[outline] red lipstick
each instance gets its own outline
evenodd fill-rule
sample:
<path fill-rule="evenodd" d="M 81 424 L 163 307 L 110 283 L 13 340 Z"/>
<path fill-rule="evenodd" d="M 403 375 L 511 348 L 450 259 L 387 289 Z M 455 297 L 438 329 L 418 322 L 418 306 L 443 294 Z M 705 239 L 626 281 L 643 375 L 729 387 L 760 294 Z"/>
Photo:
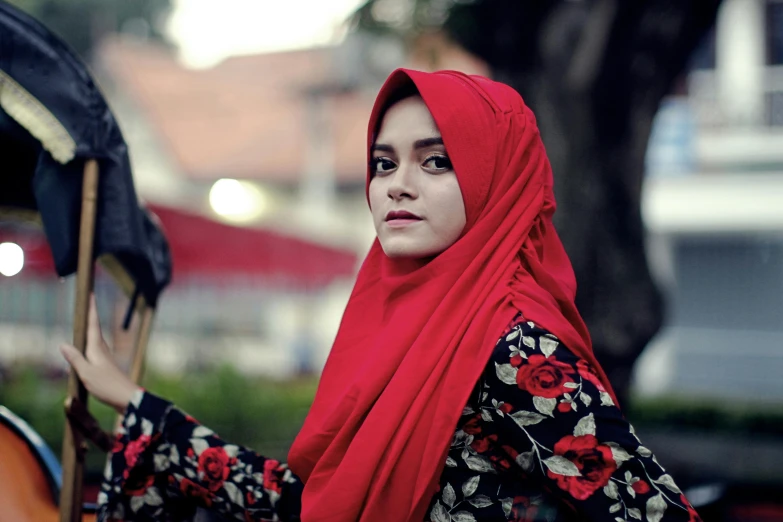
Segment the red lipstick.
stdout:
<path fill-rule="evenodd" d="M 385 221 L 400 220 L 421 220 L 420 217 L 410 212 L 403 210 L 394 210 L 387 213 Z"/>
<path fill-rule="evenodd" d="M 403 210 L 394 210 L 387 213 L 385 221 L 388 227 L 395 228 L 405 227 L 422 221 L 422 218 L 410 212 Z"/>

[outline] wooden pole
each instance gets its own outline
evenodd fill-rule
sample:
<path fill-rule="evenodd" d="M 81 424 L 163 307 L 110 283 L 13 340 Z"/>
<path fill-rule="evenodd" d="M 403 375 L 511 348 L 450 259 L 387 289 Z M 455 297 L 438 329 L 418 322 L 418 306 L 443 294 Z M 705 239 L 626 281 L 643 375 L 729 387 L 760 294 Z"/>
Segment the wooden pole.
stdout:
<path fill-rule="evenodd" d="M 142 319 L 136 334 L 129 376 L 133 383 L 140 384 L 143 375 L 146 353 L 151 333 L 155 309 L 147 304 L 143 296 L 139 296 L 138 300 L 137 313 Z M 124 418 L 124 414 L 119 414 L 115 421 L 115 433 L 121 427 Z"/>
<path fill-rule="evenodd" d="M 93 251 L 97 210 L 97 193 L 99 176 L 97 160 L 91 159 L 86 161 L 84 168 L 78 259 L 77 266 L 73 334 L 73 345 L 84 354 L 86 349 L 89 303 L 94 281 Z M 62 452 L 62 464 L 63 474 L 59 508 L 61 522 L 80 522 L 83 500 L 83 473 L 85 442 L 79 434 L 72 431 L 70 423 L 66 420 Z M 69 373 L 67 403 L 74 398 L 87 405 L 87 392 L 75 372 Z"/>
<path fill-rule="evenodd" d="M 134 383 L 139 384 L 143 375 L 144 365 L 148 344 L 150 337 L 154 315 L 154 308 L 150 307 L 142 298 L 139 299 L 142 301 L 139 312 L 141 316 L 141 321 L 136 338 L 136 345 L 130 373 L 130 378 Z"/>

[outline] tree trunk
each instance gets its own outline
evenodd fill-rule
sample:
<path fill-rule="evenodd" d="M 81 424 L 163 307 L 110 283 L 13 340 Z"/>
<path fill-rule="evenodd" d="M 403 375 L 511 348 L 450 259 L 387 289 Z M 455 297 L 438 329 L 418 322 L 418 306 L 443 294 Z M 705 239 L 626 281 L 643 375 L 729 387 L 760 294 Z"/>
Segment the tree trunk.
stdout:
<path fill-rule="evenodd" d="M 557 203 L 556 226 L 572 262 L 578 282 L 577 305 L 590 330 L 596 355 L 608 374 L 622 403 L 627 397 L 633 363 L 662 324 L 663 301 L 648 268 L 645 252 L 645 235 L 640 208 L 645 152 L 657 106 L 683 71 L 695 46 L 713 24 L 719 1 L 660 0 L 629 2 L 610 0 L 535 3 L 537 7 L 487 0 L 453 11 L 448 28 L 456 40 L 489 62 L 497 79 L 516 88 L 536 114 L 554 173 Z"/>

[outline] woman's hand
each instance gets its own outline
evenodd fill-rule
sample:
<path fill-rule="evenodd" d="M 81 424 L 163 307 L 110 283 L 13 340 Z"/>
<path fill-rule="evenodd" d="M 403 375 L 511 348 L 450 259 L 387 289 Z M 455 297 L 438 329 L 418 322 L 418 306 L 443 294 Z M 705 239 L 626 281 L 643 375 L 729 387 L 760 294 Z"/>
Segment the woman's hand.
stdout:
<path fill-rule="evenodd" d="M 130 378 L 121 371 L 115 363 L 101 332 L 94 294 L 90 299 L 87 335 L 86 358 L 72 345 L 66 344 L 60 345 L 60 350 L 67 361 L 80 378 L 88 392 L 102 402 L 112 407 L 120 413 L 124 412 L 133 396 L 139 388 Z"/>

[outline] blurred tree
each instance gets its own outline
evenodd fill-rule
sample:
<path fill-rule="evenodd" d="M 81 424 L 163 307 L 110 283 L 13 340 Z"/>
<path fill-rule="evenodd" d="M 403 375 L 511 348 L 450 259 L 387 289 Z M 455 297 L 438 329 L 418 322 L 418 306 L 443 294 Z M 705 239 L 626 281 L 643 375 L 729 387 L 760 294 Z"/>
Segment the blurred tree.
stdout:
<path fill-rule="evenodd" d="M 62 38 L 82 57 L 89 58 L 92 49 L 106 34 L 119 32 L 130 33 L 140 38 L 150 38 L 164 41 L 163 26 L 170 9 L 171 0 L 6 0 L 20 8 L 40 21 Z"/>
<path fill-rule="evenodd" d="M 597 355 L 609 375 L 622 402 L 626 399 L 633 363 L 663 322 L 662 298 L 651 277 L 645 254 L 645 238 L 640 207 L 645 151 L 658 105 L 685 71 L 691 54 L 714 23 L 720 0 L 537 0 L 368 0 L 353 16 L 359 30 L 397 35 L 410 43 L 427 32 L 444 31 L 450 38 L 489 64 L 495 78 L 516 88 L 536 114 L 555 174 L 555 189 L 558 202 L 557 226 L 576 273 L 579 286 L 577 304 L 590 329 Z"/>

